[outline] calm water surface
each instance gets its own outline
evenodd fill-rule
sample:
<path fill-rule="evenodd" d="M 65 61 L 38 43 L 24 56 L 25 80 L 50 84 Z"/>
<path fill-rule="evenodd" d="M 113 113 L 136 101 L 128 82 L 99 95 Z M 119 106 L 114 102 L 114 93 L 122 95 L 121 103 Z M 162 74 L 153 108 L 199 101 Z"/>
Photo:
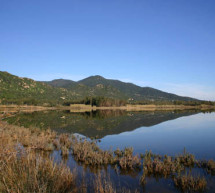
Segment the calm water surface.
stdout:
<path fill-rule="evenodd" d="M 204 159 L 215 159 L 215 113 L 199 113 L 197 114 L 178 118 L 160 123 L 156 125 L 150 126 L 143 126 L 136 129 L 132 131 L 127 132 L 123 132 L 119 134 L 115 135 L 109 135 L 102 138 L 101 147 L 107 149 L 111 146 L 114 148 L 116 147 L 123 148 L 129 146 L 133 147 L 135 152 L 145 152 L 145 150 L 151 150 L 155 153 L 162 154 L 174 155 L 182 152 L 185 147 L 188 152 L 195 154 L 197 158 Z"/>

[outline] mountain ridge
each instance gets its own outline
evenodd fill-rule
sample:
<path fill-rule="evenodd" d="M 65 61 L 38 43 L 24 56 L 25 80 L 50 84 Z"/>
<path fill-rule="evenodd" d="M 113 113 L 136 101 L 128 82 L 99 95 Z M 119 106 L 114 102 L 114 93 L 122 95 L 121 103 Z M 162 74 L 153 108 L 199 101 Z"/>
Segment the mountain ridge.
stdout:
<path fill-rule="evenodd" d="M 159 100 L 182 100 L 186 101 L 193 100 L 197 100 L 199 99 L 190 98 L 192 97 L 178 96 L 178 95 L 162 91 L 158 89 L 153 88 L 148 86 L 144 87 L 139 86 L 132 83 L 120 81 L 120 80 L 111 79 L 107 79 L 99 75 L 93 75 L 95 76 L 90 76 L 76 82 L 77 83 L 93 88 L 97 86 L 108 86 L 117 88 L 118 91 L 124 93 L 127 97 L 132 98 L 135 100 L 154 100 L 152 99 Z M 158 92 L 160 96 L 161 97 L 155 97 Z M 147 97 L 143 97 L 143 95 L 145 96 Z"/>
<path fill-rule="evenodd" d="M 44 103 L 52 101 L 53 103 L 62 104 L 66 100 L 80 100 L 86 97 L 94 97 L 101 96 L 109 98 L 126 100 L 127 101 L 142 101 L 146 100 L 153 101 L 201 101 L 190 97 L 184 97 L 174 94 L 162 91 L 154 88 L 148 87 L 143 87 L 136 85 L 132 83 L 126 83 L 119 80 L 107 79 L 99 75 L 91 76 L 81 80 L 77 81 L 70 80 L 66 79 L 55 79 L 51 81 L 36 81 L 32 79 L 26 78 L 22 78 L 11 74 L 7 72 L 0 71 L 0 101 L 22 101 L 23 99 L 35 101 L 34 100 Z"/>

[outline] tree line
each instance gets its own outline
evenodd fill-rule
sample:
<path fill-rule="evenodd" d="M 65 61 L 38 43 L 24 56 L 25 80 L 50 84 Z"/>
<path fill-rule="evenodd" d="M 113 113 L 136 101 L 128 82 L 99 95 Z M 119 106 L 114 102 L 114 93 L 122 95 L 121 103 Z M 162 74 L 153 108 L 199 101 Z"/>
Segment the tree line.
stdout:
<path fill-rule="evenodd" d="M 94 106 L 100 107 L 104 107 L 119 106 L 124 106 L 128 103 L 124 100 L 108 98 L 101 96 L 97 97 L 85 97 L 84 99 L 80 100 L 73 100 L 64 102 L 64 105 L 69 106 L 71 104 L 82 104 Z"/>
<path fill-rule="evenodd" d="M 197 100 L 191 101 L 187 101 L 171 100 L 173 101 L 165 100 L 155 100 L 157 101 L 151 100 L 145 100 L 143 101 L 137 101 L 131 102 L 128 104 L 143 105 L 176 105 L 193 106 L 206 105 L 215 106 L 215 102 L 211 101 L 205 101 Z"/>
<path fill-rule="evenodd" d="M 20 105 L 32 105 L 39 106 L 37 105 L 48 106 L 54 106 L 61 105 L 68 106 L 71 104 L 83 104 L 100 107 L 103 106 L 103 107 L 120 106 L 125 106 L 126 104 L 137 105 L 177 105 L 192 106 L 207 105 L 211 106 L 215 106 L 215 102 L 213 101 L 203 101 L 199 100 L 193 101 L 185 101 L 171 100 L 173 101 L 167 100 L 152 100 L 132 101 L 125 101 L 127 100 L 109 98 L 101 96 L 97 96 L 99 97 L 85 97 L 84 99 L 76 100 L 69 100 L 65 101 L 61 99 L 62 100 L 58 100 L 38 99 L 32 98 L 12 99 L 2 99 L 0 100 L 0 104 L 5 105 L 9 105 L 13 104 Z"/>

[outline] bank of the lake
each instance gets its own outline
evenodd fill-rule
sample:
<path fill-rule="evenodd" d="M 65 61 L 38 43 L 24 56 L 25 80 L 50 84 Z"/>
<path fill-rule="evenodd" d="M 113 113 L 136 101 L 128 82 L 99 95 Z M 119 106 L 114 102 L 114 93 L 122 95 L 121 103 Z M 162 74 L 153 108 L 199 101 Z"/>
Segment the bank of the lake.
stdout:
<path fill-rule="evenodd" d="M 73 104 L 69 106 L 55 106 L 51 107 L 47 106 L 42 106 L 22 105 L 0 105 L 0 112 L 5 112 L 30 111 L 35 111 L 54 110 L 69 110 L 74 112 L 78 112 L 83 111 L 81 112 L 96 110 L 117 110 L 136 111 L 161 111 L 180 110 L 215 110 L 215 106 L 213 105 L 203 105 L 205 104 L 192 106 L 190 105 L 152 105 L 131 105 L 129 104 L 125 106 L 118 106 L 102 107 L 104 106 L 99 107 L 95 106 L 78 104 Z"/>

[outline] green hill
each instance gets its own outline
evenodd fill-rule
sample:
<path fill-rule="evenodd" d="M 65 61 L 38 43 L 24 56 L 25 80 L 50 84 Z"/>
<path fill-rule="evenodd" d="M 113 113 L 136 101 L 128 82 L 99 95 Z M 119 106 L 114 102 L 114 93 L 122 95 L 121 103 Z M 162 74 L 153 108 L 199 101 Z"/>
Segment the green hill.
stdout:
<path fill-rule="evenodd" d="M 87 84 L 80 82 L 82 81 L 77 82 L 69 80 L 61 79 L 56 79 L 52 81 L 43 81 L 43 83 L 45 83 L 51 86 L 59 88 L 64 88 L 70 91 L 72 91 L 76 92 L 78 96 L 83 96 L 82 98 L 89 96 L 103 96 L 111 98 L 122 99 L 128 99 L 128 96 L 113 85 L 107 84 L 103 84 L 98 82 L 98 84 L 94 84 L 94 86 L 90 86 L 90 80 L 88 85 L 88 83 L 85 83 Z M 102 78 L 105 80 L 107 79 Z M 85 80 L 84 78 L 83 82 Z"/>
<path fill-rule="evenodd" d="M 17 76 L 12 75 L 6 72 L 0 72 L 0 98 L 2 102 L 10 103 L 39 104 L 49 103 L 50 104 L 62 103 L 65 98 L 69 99 L 73 98 L 75 94 L 72 94 L 70 90 L 69 92 L 67 89 L 61 88 L 55 88 L 47 84 L 40 82 L 35 81 L 31 79 L 25 78 L 21 78 Z"/>
<path fill-rule="evenodd" d="M 61 87 L 65 88 L 69 90 L 75 90 L 83 93 L 82 94 L 82 95 L 87 96 L 101 96 L 124 99 L 128 100 L 129 99 L 137 101 L 150 100 L 172 101 L 173 100 L 188 101 L 197 100 L 192 98 L 187 97 L 183 97 L 173 94 L 161 91 L 160 90 L 148 87 L 141 87 L 131 83 L 127 83 L 117 80 L 105 79 L 104 77 L 100 76 L 96 75 L 98 76 L 91 76 L 85 79 L 75 82 L 73 81 L 60 79 L 51 81 L 50 82 L 46 82 L 47 84 L 52 85 L 56 87 Z"/>
<path fill-rule="evenodd" d="M 0 72 L 0 99 L 1 103 L 6 104 L 10 103 L 27 104 L 45 104 L 47 103 L 52 105 L 61 104 L 67 101 L 76 100 L 80 100 L 86 97 L 92 97 L 101 96 L 109 98 L 117 99 L 121 99 L 129 101 L 142 101 L 146 100 L 155 101 L 197 101 L 197 99 L 187 97 L 183 97 L 173 94 L 161 91 L 153 88 L 147 87 L 142 87 L 135 85 L 131 83 L 125 83 L 121 81 L 117 80 L 106 79 L 100 76 L 92 76 L 77 82 L 70 80 L 58 79 L 51 81 L 42 81 L 44 82 L 37 81 L 27 78 L 21 78 L 17 76 L 4 72 Z"/>

